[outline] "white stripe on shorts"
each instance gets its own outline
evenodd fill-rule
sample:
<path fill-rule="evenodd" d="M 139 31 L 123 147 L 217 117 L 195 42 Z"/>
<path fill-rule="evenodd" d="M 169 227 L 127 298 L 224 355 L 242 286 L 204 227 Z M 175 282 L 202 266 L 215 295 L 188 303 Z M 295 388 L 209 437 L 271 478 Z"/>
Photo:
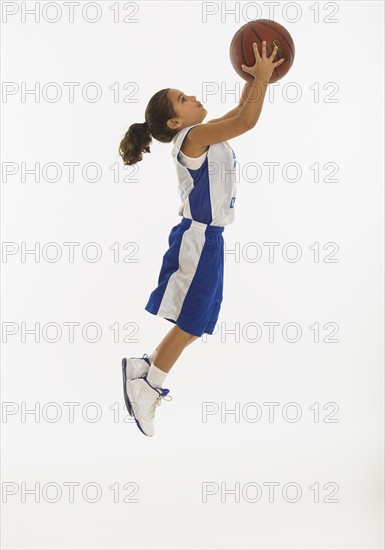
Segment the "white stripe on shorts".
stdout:
<path fill-rule="evenodd" d="M 206 239 L 205 232 L 207 225 L 203 223 L 193 220 L 189 228 L 184 231 L 181 241 L 179 253 L 179 269 L 172 274 L 168 281 L 157 315 L 175 320 L 176 321 L 182 309 L 183 303 L 191 284 L 197 269 L 198 265 Z"/>

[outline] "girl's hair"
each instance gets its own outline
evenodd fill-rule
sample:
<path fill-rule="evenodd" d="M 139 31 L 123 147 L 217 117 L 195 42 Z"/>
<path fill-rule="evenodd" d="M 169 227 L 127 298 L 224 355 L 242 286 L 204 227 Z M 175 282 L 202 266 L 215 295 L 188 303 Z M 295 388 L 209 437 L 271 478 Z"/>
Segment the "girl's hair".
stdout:
<path fill-rule="evenodd" d="M 119 149 L 119 153 L 122 158 L 125 165 L 132 165 L 137 163 L 143 159 L 143 153 L 150 153 L 150 144 L 152 140 L 151 136 L 160 142 L 167 143 L 171 142 L 178 130 L 173 130 L 167 126 L 166 121 L 178 115 L 174 112 L 172 103 L 167 96 L 170 87 L 159 91 L 153 95 L 149 101 L 145 111 L 145 123 L 132 123 L 120 143 Z"/>

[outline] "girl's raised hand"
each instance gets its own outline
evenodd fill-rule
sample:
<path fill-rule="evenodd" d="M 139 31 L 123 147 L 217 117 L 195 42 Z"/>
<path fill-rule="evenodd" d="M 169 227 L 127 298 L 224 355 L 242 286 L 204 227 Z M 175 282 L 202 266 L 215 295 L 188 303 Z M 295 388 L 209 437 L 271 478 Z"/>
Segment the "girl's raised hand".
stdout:
<path fill-rule="evenodd" d="M 251 68 L 245 65 L 241 65 L 242 70 L 250 74 L 255 77 L 259 77 L 269 81 L 274 70 L 276 66 L 281 65 L 284 61 L 283 57 L 278 62 L 273 62 L 277 52 L 278 48 L 276 44 L 269 58 L 266 55 L 266 41 L 262 41 L 262 55 L 261 57 L 258 50 L 258 46 L 255 42 L 253 44 L 255 59 L 255 63 Z"/>

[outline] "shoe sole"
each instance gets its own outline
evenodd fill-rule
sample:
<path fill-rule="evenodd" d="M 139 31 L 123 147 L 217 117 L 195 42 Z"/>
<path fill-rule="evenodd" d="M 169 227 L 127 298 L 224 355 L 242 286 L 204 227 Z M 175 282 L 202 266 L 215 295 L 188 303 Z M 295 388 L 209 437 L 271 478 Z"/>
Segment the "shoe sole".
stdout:
<path fill-rule="evenodd" d="M 142 433 L 146 436 L 148 437 L 148 434 L 145 433 L 142 428 L 139 422 L 135 417 L 135 415 L 133 415 L 134 418 L 137 425 L 137 426 Z"/>
<path fill-rule="evenodd" d="M 126 407 L 130 416 L 134 416 L 133 413 L 133 409 L 126 389 L 127 379 L 126 371 L 127 359 L 123 357 L 122 362 L 122 366 L 123 386 L 123 390 Z"/>

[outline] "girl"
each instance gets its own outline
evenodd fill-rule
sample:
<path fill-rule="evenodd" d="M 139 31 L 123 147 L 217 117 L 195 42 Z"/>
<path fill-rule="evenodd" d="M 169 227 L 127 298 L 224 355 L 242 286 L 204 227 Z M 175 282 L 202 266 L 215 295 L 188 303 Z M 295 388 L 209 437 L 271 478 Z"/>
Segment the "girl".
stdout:
<path fill-rule="evenodd" d="M 219 314 L 222 300 L 224 248 L 223 232 L 225 225 L 233 222 L 236 193 L 235 172 L 235 153 L 226 141 L 245 133 L 254 127 L 260 115 L 268 83 L 274 69 L 284 61 L 273 62 L 277 52 L 276 45 L 270 57 L 266 57 L 266 41 L 262 45 L 262 57 L 254 43 L 255 64 L 251 67 L 242 65 L 242 69 L 254 77 L 253 81 L 245 84 L 239 106 L 222 117 L 201 124 L 208 112 L 194 96 L 188 96 L 178 89 L 167 88 L 159 91 L 150 99 L 145 112 L 145 123 L 132 123 L 120 144 L 119 151 L 125 165 L 132 165 L 142 160 L 143 153 L 150 153 L 151 136 L 163 143 L 174 142 L 172 153 L 176 167 L 182 204 L 178 212 L 182 219 L 180 223 L 172 228 L 169 237 L 169 249 L 164 254 L 157 287 L 151 294 L 145 308 L 148 312 L 162 317 L 175 324 L 151 355 L 144 354 L 141 358 L 123 358 L 122 365 L 124 398 L 129 414 L 134 417 L 138 427 L 146 436 L 154 436 L 154 414 L 162 398 L 170 399 L 169 390 L 162 387 L 167 375 L 185 348 L 204 333 L 212 334 Z"/>

